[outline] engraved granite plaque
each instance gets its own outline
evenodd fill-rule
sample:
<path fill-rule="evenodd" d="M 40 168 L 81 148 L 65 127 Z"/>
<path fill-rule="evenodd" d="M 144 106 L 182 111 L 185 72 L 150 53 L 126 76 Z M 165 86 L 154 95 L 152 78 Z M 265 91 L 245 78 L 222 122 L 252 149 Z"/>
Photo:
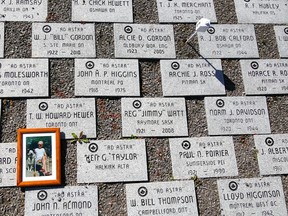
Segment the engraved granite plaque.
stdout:
<path fill-rule="evenodd" d="M 192 59 L 190 60 L 161 60 L 160 62 L 162 81 L 163 96 L 191 96 L 214 95 L 226 95 L 221 60 L 216 59 L 214 60 Z"/>
<path fill-rule="evenodd" d="M 213 0 L 204 0 L 206 1 L 198 0 L 177 0 L 172 1 L 162 0 L 157 0 L 157 5 L 159 20 L 160 23 L 195 23 L 199 20 L 204 17 L 207 18 L 213 22 L 217 22 L 217 20 L 215 12 Z"/>
<path fill-rule="evenodd" d="M 49 78 L 48 59 L 0 59 L 0 76 L 1 80 L 0 85 L 0 98 L 21 97 L 45 97 L 49 96 Z"/>
<path fill-rule="evenodd" d="M 122 58 L 171 58 L 176 58 L 174 37 L 173 25 L 144 24 L 114 24 L 114 37 L 115 53 L 115 57 Z"/>
<path fill-rule="evenodd" d="M 254 140 L 257 151 L 258 161 L 261 176 L 262 175 L 270 175 L 287 174 L 288 172 L 288 134 L 271 134 L 267 135 L 256 135 L 254 136 Z"/>
<path fill-rule="evenodd" d="M 72 0 L 72 21 L 77 21 L 100 22 L 133 22 L 133 15 L 132 0 L 98 0 L 94 1 L 76 0 Z"/>
<path fill-rule="evenodd" d="M 4 56 L 4 23 L 0 23 L 0 58 L 3 58 Z"/>
<path fill-rule="evenodd" d="M 258 95 L 279 94 L 288 94 L 288 60 L 276 59 L 262 59 L 260 60 L 240 60 L 240 62 L 246 95 Z"/>
<path fill-rule="evenodd" d="M 140 86 L 139 73 L 138 60 L 126 59 L 75 59 L 75 95 L 78 96 L 140 96 Z"/>
<path fill-rule="evenodd" d="M 74 99 L 33 99 L 27 100 L 27 128 L 61 128 L 61 139 L 69 139 L 73 138 L 72 133 L 77 133 L 82 131 L 86 137 L 96 137 L 96 117 L 95 98 L 80 98 Z"/>
<path fill-rule="evenodd" d="M 32 23 L 32 57 L 64 58 L 94 57 L 96 57 L 95 32 L 94 24 L 63 23 Z"/>
<path fill-rule="evenodd" d="M 31 1 L 23 0 L 1 0 L 0 3 L 0 21 L 30 21 L 28 22 L 35 21 L 46 21 L 47 15 L 47 0 L 29 0 Z"/>
<path fill-rule="evenodd" d="M 25 194 L 25 216 L 54 215 L 58 215 L 65 216 L 63 215 L 84 216 L 89 216 L 93 215 L 98 216 L 98 193 L 97 186 L 85 185 L 87 186 L 70 186 L 50 188 L 37 188 L 26 189 Z"/>
<path fill-rule="evenodd" d="M 0 143 L 0 165 L 1 163 L 0 172 L 0 187 L 7 187 L 16 186 L 16 170 L 17 154 L 17 150 L 16 143 Z"/>
<path fill-rule="evenodd" d="M 148 137 L 153 137 L 158 136 L 163 137 L 188 136 L 187 120 L 186 113 L 186 107 L 184 98 L 121 98 L 122 118 L 122 136 L 127 137 L 133 136 Z"/>
<path fill-rule="evenodd" d="M 250 24 L 245 25 L 243 24 L 215 24 L 208 28 L 208 30 L 204 32 L 198 32 L 198 39 L 200 50 L 201 55 L 205 58 L 258 58 L 259 56 L 257 43 L 254 28 L 254 26 Z"/>
<path fill-rule="evenodd" d="M 146 183 L 130 184 L 126 184 L 126 200 L 127 206 L 128 216 L 143 215 L 158 215 L 189 216 L 198 216 L 197 201 L 195 192 L 194 181 L 172 181 L 170 182 L 160 182 Z"/>
<path fill-rule="evenodd" d="M 275 0 L 271 1 L 253 0 L 234 0 L 235 4 L 237 17 L 238 19 L 238 23 L 288 23 L 288 7 L 287 0 Z"/>
<path fill-rule="evenodd" d="M 208 135 L 217 135 L 258 134 L 262 134 L 271 133 L 270 124 L 267 106 L 266 101 L 266 97 L 259 96 L 257 97 L 253 97 L 207 97 L 204 99 L 205 103 L 206 116 L 208 125 Z"/>
<path fill-rule="evenodd" d="M 145 140 L 133 139 L 135 140 L 92 140 L 88 143 L 77 144 L 77 182 L 80 183 L 107 182 L 123 182 L 148 181 L 146 151 Z"/>
<path fill-rule="evenodd" d="M 287 216 L 287 212 L 284 193 L 283 192 L 282 182 L 280 177 L 268 177 L 264 178 L 255 178 L 233 179 L 217 180 L 218 192 L 220 200 L 221 210 L 222 210 L 221 215 L 229 216 L 252 215 L 262 215 Z"/>
<path fill-rule="evenodd" d="M 201 178 L 216 177 L 233 176 L 237 176 L 238 174 L 237 164 L 235 154 L 233 141 L 232 137 L 202 137 L 198 138 L 179 138 L 169 139 L 170 147 L 170 151 L 172 163 L 173 177 L 176 179 L 191 179 L 191 177 L 196 176 Z"/>
<path fill-rule="evenodd" d="M 280 57 L 288 58 L 288 26 L 274 26 L 274 30 L 276 35 L 276 42 L 277 40 L 278 49 Z"/>

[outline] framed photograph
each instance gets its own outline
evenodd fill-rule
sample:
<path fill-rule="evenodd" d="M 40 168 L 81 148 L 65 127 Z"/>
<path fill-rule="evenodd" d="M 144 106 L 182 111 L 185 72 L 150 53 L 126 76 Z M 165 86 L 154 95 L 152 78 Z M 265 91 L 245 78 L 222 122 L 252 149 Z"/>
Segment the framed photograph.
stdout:
<path fill-rule="evenodd" d="M 61 180 L 60 145 L 60 128 L 34 128 L 32 129 L 19 129 L 18 132 L 17 157 L 17 186 L 24 187 L 34 186 L 57 185 L 61 184 Z"/>

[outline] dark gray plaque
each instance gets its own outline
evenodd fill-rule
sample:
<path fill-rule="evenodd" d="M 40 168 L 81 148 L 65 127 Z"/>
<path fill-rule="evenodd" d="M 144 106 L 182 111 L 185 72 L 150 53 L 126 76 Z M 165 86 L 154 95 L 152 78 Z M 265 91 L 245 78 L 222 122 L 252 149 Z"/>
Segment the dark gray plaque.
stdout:
<path fill-rule="evenodd" d="M 150 137 L 160 136 L 163 137 L 188 136 L 187 120 L 186 113 L 186 107 L 184 98 L 121 98 L 122 118 L 122 136 L 127 137 L 133 136 Z"/>
<path fill-rule="evenodd" d="M 202 178 L 214 177 L 237 176 L 238 174 L 237 164 L 235 154 L 233 141 L 232 137 L 202 137 L 198 138 L 181 138 L 169 139 L 170 147 L 170 151 L 172 163 L 173 177 L 176 179 L 189 179 L 194 176 Z"/>
<path fill-rule="evenodd" d="M 115 57 L 122 58 L 171 58 L 176 58 L 174 37 L 173 25 L 142 24 L 114 24 L 114 37 L 115 53 Z"/>
<path fill-rule="evenodd" d="M 0 5 L 0 21 L 30 21 L 28 22 L 35 21 L 46 21 L 47 15 L 47 0 L 1 0 Z"/>
<path fill-rule="evenodd" d="M 271 133 L 270 126 L 268 111 L 266 101 L 266 97 L 257 96 L 259 97 L 204 97 L 205 105 L 206 115 L 208 126 L 208 134 L 212 135 L 253 134 L 262 134 Z"/>
<path fill-rule="evenodd" d="M 255 0 L 234 0 L 235 4 L 237 17 L 238 19 L 238 23 L 288 23 L 288 7 L 287 0 L 275 0 L 271 1 Z"/>
<path fill-rule="evenodd" d="M 234 179 L 217 180 L 218 192 L 220 200 L 221 210 L 222 210 L 221 215 L 230 216 L 244 216 L 248 215 L 271 216 L 287 216 L 287 212 L 284 193 L 282 183 L 280 177 L 269 177 L 265 178 L 256 178 Z"/>
<path fill-rule="evenodd" d="M 192 59 L 190 60 L 161 60 L 160 62 L 162 81 L 163 96 L 191 96 L 214 95 L 226 95 L 221 60 L 218 59 L 206 61 L 202 59 Z"/>
<path fill-rule="evenodd" d="M 254 140 L 258 155 L 258 162 L 260 170 L 260 174 L 263 175 L 270 175 L 287 174 L 288 172 L 288 134 L 271 134 L 269 135 L 256 135 L 254 136 Z"/>
<path fill-rule="evenodd" d="M 16 172 L 17 152 L 17 143 L 0 143 L 0 187 L 7 187 L 16 186 Z"/>
<path fill-rule="evenodd" d="M 151 183 L 131 184 L 126 184 L 126 197 L 128 216 L 143 215 L 159 215 L 166 216 L 170 215 L 177 216 L 198 216 L 197 201 L 195 192 L 194 181 L 173 181 L 169 182 L 155 182 Z"/>
<path fill-rule="evenodd" d="M 276 35 L 276 42 L 277 40 L 278 49 L 280 57 L 288 58 L 288 26 L 274 26 L 274 30 Z"/>
<path fill-rule="evenodd" d="M 96 57 L 95 32 L 95 28 L 94 24 L 67 23 L 32 23 L 32 57 L 64 58 L 94 57 Z"/>
<path fill-rule="evenodd" d="M 213 0 L 204 0 L 206 1 L 198 0 L 181 0 L 173 1 L 161 0 L 157 0 L 157 5 L 159 20 L 160 23 L 195 23 L 199 20 L 204 17 L 207 18 L 213 22 L 217 22 L 217 20 L 215 12 Z"/>
<path fill-rule="evenodd" d="M 45 97 L 49 96 L 49 78 L 48 59 L 0 59 L 0 79 L 1 77 L 0 86 L 0 97 L 2 98 L 9 97 Z"/>
<path fill-rule="evenodd" d="M 245 90 L 246 95 L 257 95 L 280 94 L 288 94 L 288 60 L 276 59 L 262 59 L 260 60 L 240 60 L 241 67 L 244 84 Z"/>
<path fill-rule="evenodd" d="M 138 60 L 126 59 L 75 59 L 75 95 L 78 96 L 140 96 L 140 86 L 139 73 Z"/>
<path fill-rule="evenodd" d="M 250 24 L 245 25 L 243 24 L 215 24 L 210 27 L 206 32 L 197 32 L 200 51 L 201 55 L 205 58 L 258 58 L 259 56 L 257 43 L 255 33 L 254 26 Z"/>
<path fill-rule="evenodd" d="M 82 0 L 72 0 L 72 21 L 79 21 L 102 22 L 133 22 L 133 15 L 132 0 L 94 0 L 90 1 Z"/>
<path fill-rule="evenodd" d="M 27 100 L 27 127 L 34 128 L 47 128 L 56 127 L 61 129 L 61 138 L 66 139 L 73 138 L 72 133 L 76 133 L 78 136 L 81 131 L 88 137 L 96 137 L 96 117 L 95 98 L 79 98 L 75 99 L 69 99 L 33 99 Z"/>
<path fill-rule="evenodd" d="M 4 23 L 0 23 L 0 58 L 3 58 L 4 56 Z"/>
<path fill-rule="evenodd" d="M 145 140 L 136 139 L 132 140 L 90 140 L 90 143 L 77 144 L 77 182 L 80 183 L 107 182 L 123 182 L 127 181 L 131 182 L 142 181 L 148 181 L 146 151 Z"/>
<path fill-rule="evenodd" d="M 97 186 L 71 186 L 51 188 L 37 188 L 27 189 L 25 192 L 25 216 L 45 216 L 57 215 L 65 216 L 63 215 L 76 216 L 98 216 L 98 193 Z"/>

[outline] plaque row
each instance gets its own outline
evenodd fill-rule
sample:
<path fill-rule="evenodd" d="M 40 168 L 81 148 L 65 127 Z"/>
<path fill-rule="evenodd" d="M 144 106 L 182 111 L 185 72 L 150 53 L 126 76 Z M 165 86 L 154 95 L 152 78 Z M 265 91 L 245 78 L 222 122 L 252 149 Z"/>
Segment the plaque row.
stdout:
<path fill-rule="evenodd" d="M 265 178 L 255 178 L 233 179 L 217 180 L 218 193 L 220 200 L 221 213 L 224 215 L 231 215 L 236 216 L 240 213 L 246 215 L 276 215 L 287 216 L 287 211 L 281 178 L 279 177 L 267 177 Z M 126 203 L 128 216 L 153 214 L 164 215 L 178 215 L 184 216 L 199 215 L 197 205 L 197 200 L 194 181 L 174 181 L 170 182 L 154 182 L 148 183 L 126 184 Z M 48 211 L 53 214 L 86 215 L 98 215 L 98 190 L 97 186 L 68 186 L 64 187 L 51 189 L 44 188 L 40 189 L 25 190 L 25 214 L 30 216 L 44 214 Z"/>
<path fill-rule="evenodd" d="M 144 182 L 148 181 L 148 174 L 145 139 L 131 139 L 129 140 L 91 140 L 87 143 L 77 143 L 77 183 L 95 183 L 128 182 Z M 177 138 L 169 139 L 173 178 L 178 179 L 205 178 L 238 176 L 238 171 L 233 140 L 232 136 L 219 136 L 217 137 L 205 137 Z M 258 160 L 260 175 L 279 175 L 288 173 L 288 149 L 287 145 L 288 141 L 288 134 L 269 134 L 267 135 L 254 135 L 255 151 Z M 16 186 L 16 143 L 1 143 L 0 148 L 1 167 L 0 171 L 0 187 Z M 27 149 L 26 173 L 28 177 L 37 176 L 37 171 L 34 170 L 33 154 L 29 151 L 37 147 L 37 143 L 30 143 Z M 49 151 L 46 156 L 51 157 Z"/>
<path fill-rule="evenodd" d="M 32 23 L 32 57 L 39 58 L 96 58 L 95 28 L 94 24 L 62 23 Z M 141 24 L 114 24 L 114 36 L 115 58 L 125 58 L 172 59 L 176 57 L 173 25 Z M 201 55 L 206 58 L 259 58 L 258 48 L 253 24 L 215 24 L 209 28 L 206 32 L 198 32 L 198 39 Z M 288 26 L 274 26 L 280 57 L 288 57 L 287 49 L 288 43 Z M 4 23 L 0 23 L 0 58 L 4 58 Z"/>
<path fill-rule="evenodd" d="M 133 23 L 133 13 L 132 0 L 96 0 L 92 1 L 78 0 L 71 0 L 72 10 L 72 21 L 97 22 L 124 22 Z M 160 23 L 195 23 L 201 18 L 206 17 L 213 22 L 217 22 L 217 20 L 213 0 L 208 0 L 204 1 L 198 0 L 179 0 L 176 2 L 161 0 L 157 0 L 158 17 Z M 286 15 L 288 11 L 287 1 L 283 0 L 276 0 L 271 3 L 264 3 L 260 0 L 257 0 L 252 2 L 244 0 L 234 0 L 235 4 L 236 12 L 239 23 L 288 23 L 288 19 Z M 0 21 L 46 21 L 47 17 L 48 1 L 46 0 L 25 1 L 11 0 L 2 0 L 0 10 Z"/>

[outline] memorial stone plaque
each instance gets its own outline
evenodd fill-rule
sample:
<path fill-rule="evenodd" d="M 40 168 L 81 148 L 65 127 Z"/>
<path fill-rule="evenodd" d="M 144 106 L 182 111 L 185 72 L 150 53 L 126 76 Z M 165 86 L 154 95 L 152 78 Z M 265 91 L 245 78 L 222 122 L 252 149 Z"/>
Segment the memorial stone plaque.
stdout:
<path fill-rule="evenodd" d="M 235 4 L 237 17 L 238 19 L 238 23 L 288 23 L 288 7 L 287 0 L 275 0 L 271 1 L 255 0 L 251 1 L 249 0 L 234 0 Z"/>
<path fill-rule="evenodd" d="M 75 59 L 75 95 L 78 96 L 140 96 L 140 88 L 139 71 L 138 60 L 124 59 Z"/>
<path fill-rule="evenodd" d="M 31 1 L 23 0 L 1 0 L 0 3 L 0 21 L 30 21 L 28 22 L 37 21 L 46 21 L 47 15 L 47 0 L 29 0 Z"/>
<path fill-rule="evenodd" d="M 219 199 L 220 197 L 221 215 L 229 216 L 258 215 L 262 215 L 287 216 L 287 212 L 284 193 L 283 192 L 282 182 L 280 177 L 267 177 L 265 178 L 255 178 L 233 179 L 229 179 L 217 180 Z"/>
<path fill-rule="evenodd" d="M 0 98 L 15 97 L 45 97 L 49 96 L 49 78 L 48 59 L 0 59 L 0 79 L 1 77 L 0 86 Z"/>
<path fill-rule="evenodd" d="M 0 143 L 0 187 L 5 187 L 16 186 L 16 170 L 17 154 L 17 150 L 16 143 Z"/>
<path fill-rule="evenodd" d="M 0 58 L 3 58 L 4 56 L 4 23 L 0 23 Z"/>
<path fill-rule="evenodd" d="M 288 58 L 288 26 L 274 26 L 274 30 L 276 35 L 276 42 L 277 40 L 278 49 L 280 57 Z"/>
<path fill-rule="evenodd" d="M 158 215 L 165 216 L 169 215 L 178 216 L 198 216 L 197 200 L 195 192 L 194 181 L 172 181 L 170 182 L 160 182 L 146 183 L 130 184 L 126 184 L 126 199 L 128 216 L 143 215 Z"/>
<path fill-rule="evenodd" d="M 255 97 L 205 97 L 205 107 L 206 115 L 208 126 L 208 135 L 227 135 L 250 134 L 264 134 L 271 133 L 270 126 L 268 111 L 266 101 L 266 97 L 259 96 Z"/>
<path fill-rule="evenodd" d="M 256 135 L 254 136 L 254 140 L 258 155 L 258 162 L 261 176 L 262 175 L 288 174 L 288 134 L 271 134 L 269 135 Z"/>
<path fill-rule="evenodd" d="M 170 149 L 172 164 L 173 177 L 176 179 L 191 179 L 191 177 L 196 176 L 201 178 L 216 177 L 233 176 L 237 176 L 238 174 L 237 164 L 235 154 L 233 141 L 232 137 L 201 137 L 199 138 L 179 138 L 169 139 Z"/>
<path fill-rule="evenodd" d="M 213 22 L 217 22 L 216 14 L 215 12 L 213 0 L 204 0 L 206 1 L 198 0 L 181 0 L 173 1 L 161 0 L 157 0 L 157 5 L 159 21 L 161 23 L 195 23 L 199 20 L 204 17 L 207 18 Z"/>
<path fill-rule="evenodd" d="M 93 57 L 96 57 L 95 32 L 94 24 L 66 23 L 32 23 L 32 57 L 65 58 Z"/>
<path fill-rule="evenodd" d="M 89 216 L 93 215 L 98 216 L 98 193 L 97 186 L 85 185 L 87 186 L 72 186 L 49 188 L 36 188 L 26 189 L 25 194 L 25 216 L 38 216 L 40 215 L 45 216 L 59 215 L 64 216 L 64 215 L 75 216 Z"/>
<path fill-rule="evenodd" d="M 79 98 L 75 99 L 69 99 L 33 99 L 27 100 L 27 128 L 56 128 L 56 127 L 61 129 L 61 139 L 69 139 L 73 138 L 72 133 L 76 133 L 77 135 L 82 131 L 87 138 L 92 137 L 96 137 L 96 117 L 95 98 Z"/>
<path fill-rule="evenodd" d="M 288 60 L 278 59 L 262 59 L 260 60 L 240 60 L 240 62 L 246 95 L 258 95 L 279 94 L 288 94 Z"/>
<path fill-rule="evenodd" d="M 160 62 L 162 81 L 163 96 L 191 96 L 214 95 L 226 95 L 222 68 L 221 64 L 221 60 L 216 59 L 214 60 L 208 60 L 206 61 L 202 59 L 193 59 L 189 60 L 161 60 Z"/>
<path fill-rule="evenodd" d="M 77 183 L 109 182 L 123 182 L 148 181 L 146 151 L 145 140 L 136 139 L 132 140 L 90 140 L 90 143 L 77 144 Z"/>
<path fill-rule="evenodd" d="M 176 58 L 173 25 L 144 24 L 114 24 L 114 37 L 115 53 L 115 57 L 122 58 L 150 58 L 148 59 L 157 58 Z"/>
<path fill-rule="evenodd" d="M 127 137 L 133 136 L 148 137 L 156 137 L 158 136 L 163 137 L 188 136 L 187 120 L 186 113 L 186 107 L 184 98 L 121 98 L 122 118 L 122 136 Z"/>
<path fill-rule="evenodd" d="M 133 15 L 132 0 L 98 0 L 94 1 L 76 0 L 72 0 L 72 21 L 76 21 L 101 22 L 133 22 Z"/>
<path fill-rule="evenodd" d="M 250 24 L 245 25 L 243 24 L 216 24 L 209 27 L 207 31 L 203 32 L 198 32 L 198 39 L 200 51 L 201 55 L 205 58 L 259 58 L 258 48 L 255 33 L 254 26 Z"/>

